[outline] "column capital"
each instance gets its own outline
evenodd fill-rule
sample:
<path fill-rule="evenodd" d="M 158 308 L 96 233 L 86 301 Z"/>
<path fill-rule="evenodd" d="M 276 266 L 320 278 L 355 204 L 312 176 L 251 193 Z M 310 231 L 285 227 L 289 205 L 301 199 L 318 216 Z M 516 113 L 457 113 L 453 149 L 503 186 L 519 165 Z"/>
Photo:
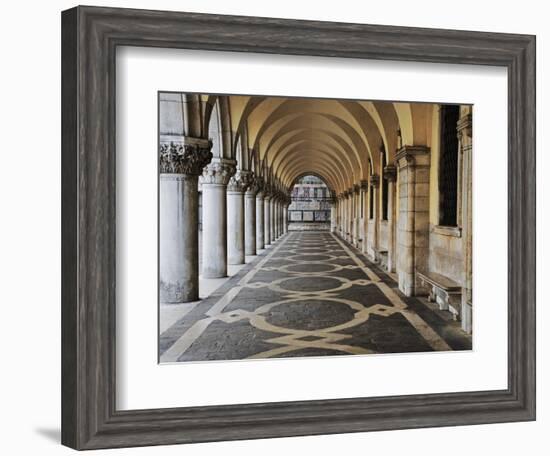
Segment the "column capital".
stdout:
<path fill-rule="evenodd" d="M 230 177 L 227 190 L 230 192 L 244 193 L 248 188 L 254 179 L 254 175 L 251 171 L 241 170 L 237 170 L 234 175 Z"/>
<path fill-rule="evenodd" d="M 365 179 L 360 181 L 360 188 L 363 190 L 367 190 L 368 188 L 368 180 Z"/>
<path fill-rule="evenodd" d="M 458 139 L 463 141 L 468 138 L 468 139 L 472 139 L 472 114 L 467 114 L 459 119 L 457 123 L 457 131 Z"/>
<path fill-rule="evenodd" d="M 263 193 L 263 178 L 260 176 L 256 176 L 253 172 L 252 174 L 252 178 L 250 184 L 247 189 L 246 191 L 247 195 L 252 196 L 250 195 L 255 196 L 259 193 Z"/>
<path fill-rule="evenodd" d="M 361 189 L 361 185 L 359 184 L 355 184 L 353 187 L 353 189 L 354 193 L 359 194 Z"/>
<path fill-rule="evenodd" d="M 179 174 L 199 176 L 203 173 L 203 168 L 211 162 L 212 158 L 212 143 L 210 140 L 199 138 L 183 137 L 182 142 L 161 143 L 159 153 L 159 168 L 161 174 Z"/>
<path fill-rule="evenodd" d="M 228 185 L 230 178 L 236 173 L 236 162 L 235 160 L 219 158 L 213 158 L 211 162 L 204 168 L 201 179 L 202 179 L 202 184 L 209 184 Z"/>
<path fill-rule="evenodd" d="M 370 183 L 373 188 L 377 188 L 379 187 L 380 179 L 379 175 L 377 174 L 371 174 L 370 177 Z"/>
<path fill-rule="evenodd" d="M 426 146 L 414 146 L 406 145 L 397 151 L 395 159 L 400 167 L 417 164 L 418 160 L 424 157 L 429 157 L 430 148 Z"/>
<path fill-rule="evenodd" d="M 383 178 L 391 182 L 395 182 L 396 178 L 396 167 L 392 165 L 387 165 L 383 170 Z"/>

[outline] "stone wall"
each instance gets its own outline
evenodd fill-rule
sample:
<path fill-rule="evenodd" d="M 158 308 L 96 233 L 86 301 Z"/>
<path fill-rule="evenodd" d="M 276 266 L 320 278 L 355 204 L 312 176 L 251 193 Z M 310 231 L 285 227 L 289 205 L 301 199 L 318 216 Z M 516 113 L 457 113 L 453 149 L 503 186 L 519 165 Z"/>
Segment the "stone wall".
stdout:
<path fill-rule="evenodd" d="M 446 276 L 464 286 L 464 268 L 463 245 L 463 240 L 458 229 L 434 226 L 430 226 L 428 267 L 430 271 L 436 271 L 440 274 Z"/>

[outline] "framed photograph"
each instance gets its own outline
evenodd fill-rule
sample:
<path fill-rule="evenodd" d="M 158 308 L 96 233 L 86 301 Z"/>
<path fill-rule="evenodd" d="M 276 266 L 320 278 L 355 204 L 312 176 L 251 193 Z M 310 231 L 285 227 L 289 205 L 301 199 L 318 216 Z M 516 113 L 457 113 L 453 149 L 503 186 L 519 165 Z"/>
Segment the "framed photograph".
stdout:
<path fill-rule="evenodd" d="M 62 13 L 62 443 L 76 450 L 535 420 L 535 36 L 77 6 Z"/>

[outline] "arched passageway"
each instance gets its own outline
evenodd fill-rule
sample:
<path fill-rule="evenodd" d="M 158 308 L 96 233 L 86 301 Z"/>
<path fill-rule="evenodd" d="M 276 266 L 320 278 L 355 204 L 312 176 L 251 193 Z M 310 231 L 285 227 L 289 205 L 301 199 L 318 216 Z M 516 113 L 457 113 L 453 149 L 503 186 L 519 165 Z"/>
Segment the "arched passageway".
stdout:
<path fill-rule="evenodd" d="M 421 349 L 422 341 L 442 339 L 438 349 L 467 348 L 472 325 L 471 238 L 471 136 L 472 106 L 254 96 L 229 96 L 161 92 L 159 99 L 160 180 L 159 191 L 159 278 L 161 317 L 161 358 L 212 359 L 206 331 L 203 350 L 198 348 L 199 339 L 194 340 L 195 356 L 182 348 L 191 342 L 187 331 L 194 323 L 214 329 L 226 325 L 227 334 L 216 333 L 231 346 L 230 338 L 262 340 L 264 351 L 237 349 L 228 359 L 238 358 L 241 351 L 248 356 L 306 354 L 295 347 L 284 351 L 270 318 L 294 319 L 299 327 L 306 320 L 319 325 L 324 321 L 331 328 L 367 317 L 369 332 L 377 341 L 396 333 L 404 351 Z M 321 349 L 318 334 L 301 332 L 302 337 L 280 337 L 304 340 L 311 354 Z M 340 351 L 393 351 L 387 344 L 382 350 L 364 341 Z M 366 295 L 384 307 L 388 319 L 357 297 Z M 268 307 L 269 303 L 296 298 L 304 307 L 293 305 Z M 408 329 L 420 334 L 416 344 L 407 338 Z M 332 287 L 308 291 L 313 282 Z M 245 292 L 252 293 L 257 304 L 251 307 Z M 266 291 L 274 294 L 267 303 L 261 296 Z M 230 300 L 235 309 L 221 312 Z M 402 317 L 409 323 L 388 325 Z M 338 333 L 338 337 L 349 340 L 348 333 Z M 323 336 L 333 340 L 332 329 Z M 307 293 L 318 294 L 308 302 Z M 371 328 L 381 318 L 379 329 Z M 269 327 L 272 334 L 260 336 Z M 299 313 L 312 312 L 307 319 Z"/>

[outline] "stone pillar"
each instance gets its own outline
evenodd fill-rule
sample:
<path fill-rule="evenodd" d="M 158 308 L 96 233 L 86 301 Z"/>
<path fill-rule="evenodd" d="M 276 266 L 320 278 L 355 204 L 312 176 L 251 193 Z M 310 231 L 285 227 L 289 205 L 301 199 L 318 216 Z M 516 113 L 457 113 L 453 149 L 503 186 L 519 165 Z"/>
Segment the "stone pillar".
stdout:
<path fill-rule="evenodd" d="M 278 239 L 278 196 L 275 196 L 271 201 L 271 206 L 272 234 L 272 240 L 275 241 Z"/>
<path fill-rule="evenodd" d="M 275 211 L 276 203 L 276 197 L 273 197 L 270 201 L 270 233 L 272 244 L 277 240 L 275 228 L 276 214 L 276 209 Z"/>
<path fill-rule="evenodd" d="M 397 242 L 399 253 L 397 261 L 397 269 L 399 289 L 407 296 L 412 296 L 421 292 L 420 287 L 416 284 L 415 275 L 415 270 L 427 270 L 428 260 L 429 232 L 429 169 L 430 159 L 429 148 L 425 146 L 404 146 L 395 154 L 398 168 L 399 196 L 399 213 L 397 235 Z"/>
<path fill-rule="evenodd" d="M 256 252 L 265 248 L 264 239 L 264 195 L 263 190 L 259 187 L 260 189 L 256 195 Z"/>
<path fill-rule="evenodd" d="M 179 303 L 195 301 L 199 299 L 198 212 L 198 176 L 202 173 L 203 167 L 209 163 L 212 157 L 210 140 L 185 137 L 182 145 L 175 145 L 174 143 L 161 145 L 160 154 L 159 222 L 159 290 L 161 303 Z"/>
<path fill-rule="evenodd" d="M 336 202 L 333 201 L 331 204 L 330 219 L 330 229 L 331 233 L 335 233 L 337 229 L 336 226 L 336 219 L 337 207 Z"/>
<path fill-rule="evenodd" d="M 219 278 L 227 276 L 227 203 L 226 199 L 227 185 L 235 170 L 236 161 L 227 159 L 214 158 L 210 164 L 204 169 L 202 177 L 202 212 L 203 216 L 202 253 L 203 258 L 202 273 L 203 278 Z"/>
<path fill-rule="evenodd" d="M 343 221 L 344 219 L 343 214 L 344 200 L 344 196 L 345 195 L 341 194 L 338 197 L 338 233 L 341 238 L 343 235 Z"/>
<path fill-rule="evenodd" d="M 245 255 L 257 255 L 257 242 L 256 231 L 257 227 L 256 214 L 256 198 L 259 188 L 255 177 L 252 175 L 250 184 L 245 194 Z"/>
<path fill-rule="evenodd" d="M 283 234 L 287 234 L 288 232 L 288 200 L 285 200 L 284 204 L 283 205 Z"/>
<path fill-rule="evenodd" d="M 270 215 L 271 211 L 270 206 L 271 194 L 266 192 L 264 196 L 264 242 L 265 246 L 272 244 L 271 233 L 271 220 Z"/>
<path fill-rule="evenodd" d="M 227 226 L 227 244 L 228 264 L 232 265 L 245 264 L 245 221 L 244 194 L 250 183 L 251 179 L 251 175 L 250 171 L 237 170 L 234 176 L 232 176 L 227 187 L 227 215 L 228 219 Z"/>
<path fill-rule="evenodd" d="M 367 253 L 368 237 L 368 180 L 361 180 L 360 183 L 361 192 L 360 195 L 361 206 L 360 210 L 361 218 L 360 230 L 361 246 L 361 253 Z"/>
<path fill-rule="evenodd" d="M 360 203 L 360 196 L 361 188 L 359 184 L 355 184 L 354 187 L 354 201 L 353 214 L 354 218 L 353 227 L 353 244 L 357 249 L 359 246 L 359 241 L 360 235 L 359 237 Z"/>
<path fill-rule="evenodd" d="M 372 208 L 372 232 L 370 233 L 371 237 L 371 248 L 372 252 L 371 257 L 375 262 L 379 260 L 379 256 L 378 254 L 379 248 L 378 244 L 379 210 L 379 196 L 378 191 L 380 183 L 380 178 L 378 174 L 374 174 L 370 176 L 370 190 L 372 193 L 373 203 Z M 370 206 L 370 199 L 369 204 Z"/>
<path fill-rule="evenodd" d="M 396 170 L 395 166 L 389 165 L 383 169 L 384 177 L 388 182 L 388 196 L 387 194 L 388 202 L 388 226 L 387 224 L 388 232 L 388 260 L 387 267 L 389 272 L 394 272 L 395 268 L 396 254 L 395 249 L 395 190 Z"/>
<path fill-rule="evenodd" d="M 462 244 L 463 248 L 464 274 L 462 294 L 461 313 L 460 317 L 463 330 L 468 333 L 472 333 L 472 192 L 472 115 L 469 106 L 466 112 L 461 112 L 462 115 L 457 124 L 457 128 L 459 140 L 459 148 L 462 160 L 462 169 L 459 170 L 462 183 L 461 212 L 461 222 L 463 242 Z"/>

